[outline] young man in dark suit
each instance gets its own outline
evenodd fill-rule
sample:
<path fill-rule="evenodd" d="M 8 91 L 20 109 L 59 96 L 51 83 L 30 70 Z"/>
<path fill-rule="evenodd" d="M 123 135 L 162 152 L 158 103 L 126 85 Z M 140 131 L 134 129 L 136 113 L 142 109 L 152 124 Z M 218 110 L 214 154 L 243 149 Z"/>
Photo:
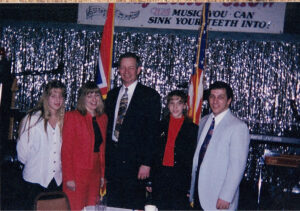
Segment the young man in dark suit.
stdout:
<path fill-rule="evenodd" d="M 137 80 L 141 70 L 141 63 L 139 57 L 132 53 L 126 53 L 120 56 L 118 67 L 122 82 L 122 86 L 113 89 L 108 93 L 106 101 L 106 112 L 108 116 L 107 136 L 106 157 L 107 200 L 108 206 L 135 209 L 143 209 L 145 202 L 145 181 L 149 176 L 155 148 L 155 141 L 158 136 L 158 128 L 161 108 L 160 95 L 153 89 L 140 84 Z"/>

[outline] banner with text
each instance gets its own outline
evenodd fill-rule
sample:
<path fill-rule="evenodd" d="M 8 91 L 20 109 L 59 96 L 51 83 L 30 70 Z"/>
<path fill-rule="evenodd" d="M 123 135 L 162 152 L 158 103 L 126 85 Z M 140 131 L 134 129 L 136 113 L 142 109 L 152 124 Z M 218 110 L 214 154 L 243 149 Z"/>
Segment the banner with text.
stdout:
<path fill-rule="evenodd" d="M 267 3 L 241 2 L 235 3 L 211 3 L 209 14 L 209 19 L 208 24 L 209 30 L 216 31 L 241 32 L 264 33 L 283 33 L 284 22 L 286 3 L 275 3 L 271 2 Z M 203 3 L 117 3 L 115 13 L 115 26 L 126 27 L 134 27 L 157 28 L 191 30 L 198 30 L 199 28 Z M 78 24 L 104 25 L 108 3 L 98 3 L 96 4 L 79 4 L 78 13 Z"/>

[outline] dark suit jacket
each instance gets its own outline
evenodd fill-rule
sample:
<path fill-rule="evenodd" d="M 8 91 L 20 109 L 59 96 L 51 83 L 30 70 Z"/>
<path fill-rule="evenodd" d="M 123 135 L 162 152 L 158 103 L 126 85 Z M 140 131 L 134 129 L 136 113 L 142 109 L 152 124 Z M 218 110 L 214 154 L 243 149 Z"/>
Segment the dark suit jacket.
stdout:
<path fill-rule="evenodd" d="M 180 129 L 176 138 L 174 152 L 174 166 L 172 171 L 174 175 L 171 182 L 174 186 L 178 186 L 178 188 L 187 193 L 190 187 L 190 183 L 194 152 L 196 147 L 198 126 L 191 121 L 187 119 L 185 119 Z M 159 182 L 157 183 L 164 182 L 161 178 L 165 175 L 160 175 L 161 169 L 159 168 L 163 168 L 162 164 L 166 145 L 168 136 L 169 122 L 169 116 L 161 121 L 160 128 L 160 137 L 158 145 L 158 156 L 154 168 L 154 177 L 156 177 L 154 181 Z"/>
<path fill-rule="evenodd" d="M 106 159 L 106 177 L 108 181 L 114 178 L 131 178 L 129 177 L 137 178 L 138 170 L 141 165 L 152 166 L 155 145 L 155 141 L 158 136 L 158 129 L 161 107 L 159 94 L 153 89 L 138 83 L 135 89 L 120 130 L 119 139 L 117 145 L 112 141 L 113 125 L 114 121 L 115 109 L 118 96 L 121 87 L 115 88 L 108 93 L 106 101 L 106 112 L 108 116 L 107 138 Z"/>

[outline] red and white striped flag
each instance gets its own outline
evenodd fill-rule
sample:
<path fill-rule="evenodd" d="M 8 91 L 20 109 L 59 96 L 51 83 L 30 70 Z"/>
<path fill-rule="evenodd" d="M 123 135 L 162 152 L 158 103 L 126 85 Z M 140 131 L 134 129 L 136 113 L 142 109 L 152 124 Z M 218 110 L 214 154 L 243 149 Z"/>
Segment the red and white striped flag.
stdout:
<path fill-rule="evenodd" d="M 203 84 L 204 76 L 205 52 L 207 40 L 207 25 L 208 19 L 209 3 L 205 3 L 203 6 L 202 15 L 202 22 L 200 26 L 199 31 L 198 41 L 196 53 L 196 64 L 190 79 L 190 81 L 188 93 L 188 103 L 189 107 L 188 116 L 192 119 L 194 123 L 198 125 L 200 120 L 202 108 L 203 96 L 203 91 L 204 87 Z"/>

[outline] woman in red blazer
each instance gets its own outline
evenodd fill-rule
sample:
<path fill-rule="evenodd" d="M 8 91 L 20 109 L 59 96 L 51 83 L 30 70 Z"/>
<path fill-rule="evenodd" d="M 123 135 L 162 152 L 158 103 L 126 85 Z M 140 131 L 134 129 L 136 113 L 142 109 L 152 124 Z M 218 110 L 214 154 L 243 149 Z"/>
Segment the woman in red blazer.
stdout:
<path fill-rule="evenodd" d="M 79 97 L 76 111 L 67 112 L 64 119 L 63 133 L 62 136 L 63 140 L 62 147 L 62 162 L 63 184 L 63 189 L 69 199 L 72 210 L 81 210 L 86 206 L 95 205 L 100 188 L 104 188 L 105 148 L 107 117 L 104 113 L 104 106 L 99 89 L 94 82 L 88 82 L 83 85 L 79 91 Z"/>

